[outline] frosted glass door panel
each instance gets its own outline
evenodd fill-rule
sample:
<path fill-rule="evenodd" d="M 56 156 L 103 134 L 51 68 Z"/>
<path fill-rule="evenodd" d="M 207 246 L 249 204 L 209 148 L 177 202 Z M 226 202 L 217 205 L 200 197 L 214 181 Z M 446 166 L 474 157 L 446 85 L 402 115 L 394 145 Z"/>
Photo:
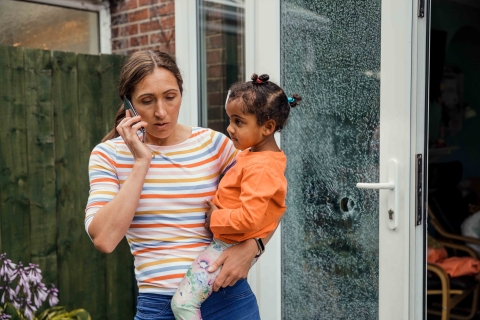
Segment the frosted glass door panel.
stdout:
<path fill-rule="evenodd" d="M 281 0 L 281 57 L 282 83 L 288 93 L 298 93 L 304 97 L 301 105 L 292 111 L 290 120 L 281 137 L 282 147 L 288 157 L 287 176 L 289 184 L 287 200 L 287 212 L 282 223 L 282 319 L 378 319 L 378 264 L 379 260 L 378 229 L 378 191 L 357 189 L 355 183 L 364 181 L 379 182 L 380 60 L 381 0 L 339 0 Z"/>

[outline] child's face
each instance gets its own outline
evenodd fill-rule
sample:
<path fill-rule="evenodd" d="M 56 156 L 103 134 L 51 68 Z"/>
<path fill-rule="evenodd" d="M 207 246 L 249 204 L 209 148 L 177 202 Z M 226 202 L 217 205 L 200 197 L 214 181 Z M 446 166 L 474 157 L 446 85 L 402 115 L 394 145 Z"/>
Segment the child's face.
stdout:
<path fill-rule="evenodd" d="M 257 117 L 253 114 L 243 112 L 243 104 L 240 99 L 227 102 L 226 109 L 226 113 L 230 120 L 230 123 L 227 130 L 236 149 L 241 150 L 251 148 L 251 151 L 256 151 L 265 141 L 266 137 L 264 134 L 264 126 L 258 126 Z"/>

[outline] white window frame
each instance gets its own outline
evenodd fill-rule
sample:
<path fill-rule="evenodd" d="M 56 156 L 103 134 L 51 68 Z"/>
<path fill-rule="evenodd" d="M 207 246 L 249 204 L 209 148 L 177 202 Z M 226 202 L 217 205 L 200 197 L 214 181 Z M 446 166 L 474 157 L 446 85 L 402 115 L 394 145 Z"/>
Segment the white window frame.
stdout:
<path fill-rule="evenodd" d="M 112 54 L 111 45 L 111 26 L 110 7 L 108 1 L 104 1 L 100 3 L 89 2 L 85 1 L 67 0 L 30 0 L 25 2 L 39 3 L 49 5 L 62 7 L 74 9 L 78 9 L 95 12 L 98 12 L 99 16 L 99 54 Z"/>
<path fill-rule="evenodd" d="M 194 127 L 199 126 L 199 118 L 198 107 L 200 102 L 198 96 L 198 74 L 197 70 L 198 66 L 197 59 L 197 23 L 196 0 L 175 0 L 175 51 L 176 61 L 183 78 L 183 89 L 182 103 L 178 119 L 178 123 Z"/>
<path fill-rule="evenodd" d="M 280 32 L 273 34 L 259 33 L 255 31 L 255 25 L 260 25 L 260 18 L 263 24 L 267 24 L 274 30 L 280 30 L 280 2 L 275 0 L 245 0 L 245 72 L 247 81 L 254 72 L 259 74 L 268 73 L 273 82 L 280 83 L 280 51 L 270 48 L 280 48 Z M 178 121 L 183 124 L 193 126 L 200 126 L 198 112 L 199 100 L 198 89 L 197 32 L 197 22 L 196 1 L 190 0 L 175 0 L 175 19 L 176 59 L 184 80 L 184 92 L 182 104 Z M 248 280 L 256 296 L 260 309 L 261 319 L 281 319 L 281 263 L 281 226 L 279 226 L 266 248 L 265 252 L 249 273 Z M 276 140 L 280 144 L 280 135 L 276 134 Z M 267 12 L 270 14 L 260 16 L 259 12 Z M 260 288 L 269 288 L 268 292 L 264 289 Z"/>
<path fill-rule="evenodd" d="M 199 90 L 200 86 L 198 78 L 198 69 L 199 71 L 197 51 L 198 51 L 197 26 L 198 14 L 196 0 L 175 0 L 175 50 L 176 60 L 182 75 L 184 82 L 184 90 L 178 122 L 190 126 L 201 126 L 200 120 L 199 107 L 201 103 L 199 99 Z M 246 75 L 251 75 L 253 69 L 254 53 L 252 52 L 253 46 L 253 29 L 246 20 L 245 49 L 246 56 L 245 59 Z M 245 19 L 251 21 L 253 12 L 253 0 L 245 0 Z M 216 2 L 223 2 L 220 0 L 216 0 Z"/>

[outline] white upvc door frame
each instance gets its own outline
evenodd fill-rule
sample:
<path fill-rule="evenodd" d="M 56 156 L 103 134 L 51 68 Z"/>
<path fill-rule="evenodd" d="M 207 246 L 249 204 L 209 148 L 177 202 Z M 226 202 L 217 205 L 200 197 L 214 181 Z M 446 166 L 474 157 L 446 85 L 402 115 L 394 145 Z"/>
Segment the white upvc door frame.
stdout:
<path fill-rule="evenodd" d="M 412 79 L 411 112 L 412 116 L 411 137 L 411 152 L 414 158 L 418 155 L 423 156 L 423 175 L 421 183 L 423 184 L 423 201 L 422 205 L 423 211 L 422 224 L 410 229 L 410 250 L 414 256 L 413 261 L 410 265 L 410 296 L 415 299 L 413 306 L 410 310 L 410 319 L 426 319 L 426 272 L 427 230 L 426 226 L 427 222 L 428 162 L 428 114 L 429 94 L 430 26 L 431 0 L 424 0 L 424 16 L 419 18 L 419 0 L 415 0 L 412 9 L 412 64 L 411 69 Z M 410 196 L 415 200 L 417 184 L 416 167 L 410 173 L 410 178 L 413 182 Z M 410 204 L 414 225 L 416 225 L 415 219 L 418 205 L 418 201 L 412 200 Z"/>
<path fill-rule="evenodd" d="M 426 55 L 428 51 L 426 40 L 428 18 L 417 18 L 417 0 L 382 0 L 381 49 L 380 124 L 380 183 L 388 180 L 388 164 L 390 159 L 396 159 L 399 169 L 397 185 L 399 189 L 398 210 L 398 227 L 394 231 L 389 228 L 388 206 L 387 201 L 389 190 L 380 190 L 379 228 L 379 319 L 423 319 L 425 314 L 424 302 L 425 298 L 424 286 L 425 276 L 425 214 L 421 225 L 416 226 L 416 179 L 415 160 L 418 153 L 426 160 L 425 150 L 426 70 Z M 280 0 L 247 0 L 246 25 L 250 27 L 246 31 L 247 69 L 247 75 L 255 72 L 268 73 L 274 81 L 280 81 Z M 262 319 L 267 320 L 281 319 L 281 227 L 267 246 L 266 252 L 250 272 L 249 281 L 258 299 Z M 261 24 L 270 28 L 254 28 Z M 275 34 L 270 30 L 279 30 Z"/>
<path fill-rule="evenodd" d="M 99 48 L 100 54 L 111 54 L 112 51 L 111 46 L 111 23 L 110 6 L 108 1 L 99 2 L 95 2 L 71 0 L 23 0 L 26 2 L 38 3 L 74 9 L 79 9 L 89 11 L 98 12 L 99 32 Z"/>
<path fill-rule="evenodd" d="M 418 0 L 382 0 L 381 48 L 380 123 L 380 180 L 384 181 L 387 177 L 386 162 L 393 158 L 398 161 L 399 171 L 398 185 L 399 189 L 398 229 L 394 230 L 387 229 L 389 208 L 385 198 L 385 191 L 380 191 L 379 234 L 379 319 L 425 319 L 425 296 L 423 284 L 425 280 L 425 225 L 426 221 L 424 196 L 420 204 L 416 200 L 417 183 L 416 156 L 421 155 L 423 159 L 422 168 L 425 169 L 425 118 L 426 102 L 425 98 L 426 56 L 425 28 L 427 19 L 418 17 Z M 423 206 L 422 224 L 417 226 L 417 205 Z"/>

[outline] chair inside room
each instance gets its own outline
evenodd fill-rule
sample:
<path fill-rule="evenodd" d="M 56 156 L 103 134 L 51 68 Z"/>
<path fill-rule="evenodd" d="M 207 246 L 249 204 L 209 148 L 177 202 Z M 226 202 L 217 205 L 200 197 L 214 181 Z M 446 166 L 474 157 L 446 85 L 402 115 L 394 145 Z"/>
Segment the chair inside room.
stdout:
<path fill-rule="evenodd" d="M 462 164 L 458 161 L 452 161 L 454 162 L 436 163 L 429 164 L 428 213 L 429 215 L 428 220 L 429 226 L 434 227 L 428 231 L 433 237 L 445 241 L 464 245 L 467 243 L 480 244 L 480 239 L 461 236 L 461 225 L 466 218 L 470 215 L 467 201 L 463 198 L 458 185 L 461 180 L 463 171 Z"/>
<path fill-rule="evenodd" d="M 457 188 L 462 176 L 462 166 L 460 162 L 456 162 L 438 163 L 430 164 L 429 169 L 428 221 L 430 234 L 449 251 L 449 256 L 468 256 L 479 259 L 476 251 L 465 245 L 469 243 L 480 244 L 480 239 L 465 237 L 461 235 L 461 224 L 469 214 L 468 204 L 462 196 L 461 191 Z M 470 319 L 474 317 L 477 311 L 479 284 L 474 276 L 451 277 L 441 268 L 434 264 L 428 264 L 427 292 L 428 300 L 433 300 L 433 296 L 441 296 L 441 301 L 437 302 L 440 308 L 433 308 L 429 302 L 428 313 L 440 316 L 442 320 L 453 319 Z M 467 297 L 471 297 L 471 305 L 466 312 L 459 313 L 452 309 Z"/>
<path fill-rule="evenodd" d="M 437 265 L 429 263 L 427 265 L 427 300 L 433 300 L 432 297 L 439 296 L 441 300 L 434 302 L 428 301 L 427 313 L 440 316 L 441 320 L 456 319 L 472 319 L 476 314 L 477 310 L 479 287 L 479 283 L 474 276 L 469 275 L 456 277 L 450 277 L 444 269 Z M 461 251 L 474 258 L 478 258 L 476 252 L 472 249 L 466 246 L 454 244 L 447 242 L 438 241 L 441 245 L 447 249 L 453 249 L 457 252 Z M 472 298 L 467 307 L 462 306 L 461 310 L 455 309 L 465 298 Z"/>

